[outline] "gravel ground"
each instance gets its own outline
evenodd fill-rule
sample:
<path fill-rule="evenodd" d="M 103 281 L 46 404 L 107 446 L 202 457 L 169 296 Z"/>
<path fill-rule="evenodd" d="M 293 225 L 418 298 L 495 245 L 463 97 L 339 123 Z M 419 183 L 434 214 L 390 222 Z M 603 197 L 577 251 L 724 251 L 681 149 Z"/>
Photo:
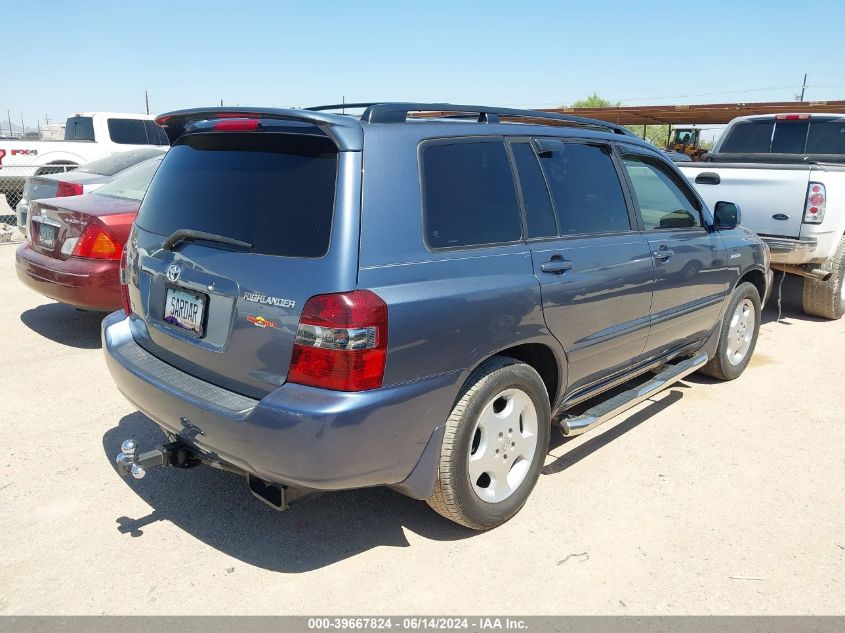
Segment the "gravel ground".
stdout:
<path fill-rule="evenodd" d="M 566 442 L 556 437 L 538 486 L 522 513 L 503 527 L 483 534 L 466 531 L 439 518 L 423 504 L 382 489 L 329 494 L 284 513 L 276 513 L 253 498 L 240 477 L 202 467 L 182 472 L 157 470 L 140 481 L 123 481 L 111 466 L 121 441 L 132 434 L 147 448 L 163 437 L 113 386 L 101 357 L 98 315 L 76 311 L 22 288 L 14 273 L 14 246 L 0 246 L 0 412 L 0 613 L 7 614 L 378 614 L 382 613 L 489 614 L 842 614 L 845 603 L 845 398 L 841 376 L 845 354 L 845 322 L 823 322 L 802 315 L 797 296 L 801 286 L 788 279 L 784 287 L 784 320 L 778 324 L 775 301 L 767 308 L 756 355 L 743 378 L 722 384 L 695 375 L 598 430 Z"/>

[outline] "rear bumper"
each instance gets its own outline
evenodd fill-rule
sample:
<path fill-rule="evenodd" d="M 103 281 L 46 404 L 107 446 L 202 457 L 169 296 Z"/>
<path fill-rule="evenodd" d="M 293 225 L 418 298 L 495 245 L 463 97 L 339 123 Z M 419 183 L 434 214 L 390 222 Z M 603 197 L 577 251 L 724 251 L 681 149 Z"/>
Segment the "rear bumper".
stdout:
<path fill-rule="evenodd" d="M 122 393 L 161 428 L 213 460 L 219 461 L 270 482 L 311 490 L 337 490 L 389 484 L 412 497 L 426 498 L 432 493 L 444 422 L 452 405 L 458 371 L 396 386 L 358 393 L 337 392 L 286 383 L 259 401 L 231 392 L 176 369 L 141 348 L 132 337 L 130 320 L 120 311 L 107 316 L 102 325 L 103 348 L 111 375 Z"/>
<path fill-rule="evenodd" d="M 768 245 L 771 252 L 771 260 L 773 263 L 788 264 L 801 264 L 813 261 L 818 245 L 818 239 L 815 237 L 799 238 L 792 238 L 761 235 L 761 240 Z"/>
<path fill-rule="evenodd" d="M 121 301 L 119 279 L 119 262 L 111 260 L 93 260 L 74 258 L 62 260 L 39 253 L 25 243 L 16 250 L 16 269 L 18 277 L 24 284 L 43 295 L 78 308 L 99 311 L 112 311 L 121 307 Z"/>

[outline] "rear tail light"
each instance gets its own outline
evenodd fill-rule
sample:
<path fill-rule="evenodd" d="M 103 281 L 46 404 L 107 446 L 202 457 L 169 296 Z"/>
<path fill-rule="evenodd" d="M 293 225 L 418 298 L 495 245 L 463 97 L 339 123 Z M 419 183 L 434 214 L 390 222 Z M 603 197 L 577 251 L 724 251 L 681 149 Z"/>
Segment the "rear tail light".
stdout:
<path fill-rule="evenodd" d="M 55 197 L 66 197 L 79 195 L 83 195 L 83 185 L 77 183 L 65 181 L 59 181 L 57 191 Z"/>
<path fill-rule="evenodd" d="M 97 259 L 120 260 L 122 255 L 123 248 L 121 243 L 118 242 L 105 226 L 95 221 L 88 224 L 79 239 L 71 254 L 77 257 Z"/>
<path fill-rule="evenodd" d="M 120 258 L 120 271 L 119 276 L 121 296 L 122 306 L 124 313 L 128 316 L 132 314 L 132 310 L 131 301 L 129 296 L 128 283 L 128 275 L 127 271 L 128 255 L 126 249 L 124 249 Z"/>
<path fill-rule="evenodd" d="M 810 114 L 780 114 L 775 116 L 776 120 L 806 120 L 810 118 Z"/>
<path fill-rule="evenodd" d="M 367 289 L 352 292 L 314 296 L 307 301 L 300 318 L 288 378 L 289 382 L 341 391 L 360 391 L 378 388 L 382 385 L 386 358 L 388 317 L 387 305 L 379 296 Z"/>
<path fill-rule="evenodd" d="M 803 221 L 806 223 L 811 223 L 818 224 L 823 222 L 826 204 L 826 191 L 823 184 L 814 182 L 810 182 L 808 188 Z"/>

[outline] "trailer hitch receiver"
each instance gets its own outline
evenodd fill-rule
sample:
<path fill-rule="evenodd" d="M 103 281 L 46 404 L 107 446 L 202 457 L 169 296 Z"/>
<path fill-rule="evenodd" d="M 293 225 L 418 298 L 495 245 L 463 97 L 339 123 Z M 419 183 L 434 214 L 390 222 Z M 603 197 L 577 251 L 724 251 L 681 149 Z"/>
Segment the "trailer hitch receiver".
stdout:
<path fill-rule="evenodd" d="M 121 446 L 121 451 L 116 458 L 116 465 L 119 474 L 124 477 L 131 476 L 136 479 L 142 479 L 150 468 L 161 466 L 173 466 L 183 468 L 192 467 L 200 461 L 193 456 L 185 446 L 179 442 L 171 442 L 157 447 L 152 450 L 138 454 L 138 442 L 133 439 L 126 439 Z"/>

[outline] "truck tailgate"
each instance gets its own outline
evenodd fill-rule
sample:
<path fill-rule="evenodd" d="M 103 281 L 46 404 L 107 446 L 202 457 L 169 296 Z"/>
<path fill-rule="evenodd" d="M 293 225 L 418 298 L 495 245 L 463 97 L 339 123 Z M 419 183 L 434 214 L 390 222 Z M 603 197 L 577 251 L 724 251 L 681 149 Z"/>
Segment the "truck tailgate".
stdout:
<path fill-rule="evenodd" d="M 729 201 L 739 204 L 742 212 L 742 224 L 760 234 L 798 238 L 800 234 L 811 165 L 761 165 L 698 163 L 694 164 L 677 164 L 687 178 L 696 188 L 712 211 L 717 201 Z"/>

